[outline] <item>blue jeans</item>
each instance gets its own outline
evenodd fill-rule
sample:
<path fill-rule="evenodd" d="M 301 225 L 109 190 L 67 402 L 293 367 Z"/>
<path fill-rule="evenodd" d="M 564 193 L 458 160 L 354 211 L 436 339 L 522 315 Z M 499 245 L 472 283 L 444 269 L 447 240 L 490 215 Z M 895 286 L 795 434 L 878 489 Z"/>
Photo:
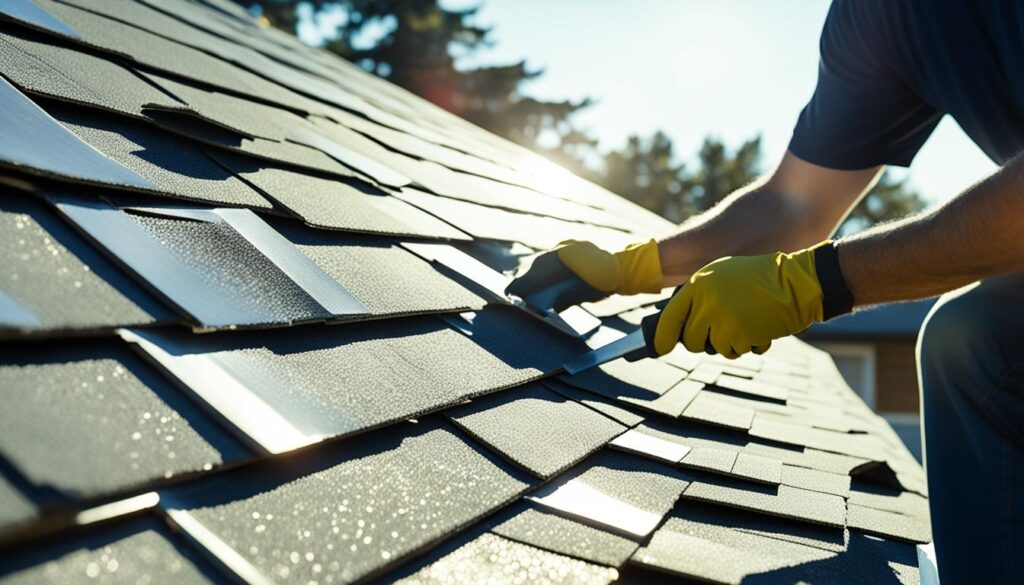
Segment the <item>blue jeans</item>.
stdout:
<path fill-rule="evenodd" d="M 930 312 L 922 328 L 918 343 L 918 367 L 922 396 L 924 446 L 936 556 L 942 585 L 1024 583 L 1024 374 L 1024 274 L 991 279 L 943 296 Z"/>

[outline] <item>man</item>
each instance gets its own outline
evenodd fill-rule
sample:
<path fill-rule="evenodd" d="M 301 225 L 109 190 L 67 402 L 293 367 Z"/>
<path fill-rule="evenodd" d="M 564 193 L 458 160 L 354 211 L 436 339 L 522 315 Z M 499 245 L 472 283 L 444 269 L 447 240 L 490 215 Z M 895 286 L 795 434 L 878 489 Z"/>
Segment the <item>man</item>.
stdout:
<path fill-rule="evenodd" d="M 571 242 L 542 257 L 509 290 L 523 297 L 571 272 L 577 284 L 557 304 L 592 300 L 612 293 L 631 294 L 681 285 L 659 318 L 652 346 L 657 355 L 666 354 L 680 341 L 690 351 L 712 350 L 729 357 L 767 350 L 772 341 L 861 306 L 947 294 L 935 306 L 922 329 L 918 347 L 926 453 L 934 538 L 942 583 L 1024 583 L 1024 274 L 1024 157 L 1015 156 L 1024 146 L 1024 3 L 1011 0 L 835 0 L 823 30 L 818 86 L 799 118 L 787 153 L 773 171 L 660 242 L 652 240 L 612 254 L 584 242 Z M 825 240 L 889 164 L 908 166 L 942 116 L 949 113 L 1002 169 L 930 212 L 835 241 Z"/>

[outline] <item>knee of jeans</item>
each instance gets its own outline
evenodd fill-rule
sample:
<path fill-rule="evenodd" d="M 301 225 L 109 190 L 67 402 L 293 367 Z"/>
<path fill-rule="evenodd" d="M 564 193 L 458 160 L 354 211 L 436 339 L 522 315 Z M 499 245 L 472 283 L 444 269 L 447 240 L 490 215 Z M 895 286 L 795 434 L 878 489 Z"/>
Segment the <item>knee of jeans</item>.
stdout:
<path fill-rule="evenodd" d="M 924 379 L 930 374 L 964 375 L 977 365 L 979 353 L 988 351 L 991 346 L 992 327 L 1001 326 L 990 321 L 985 294 L 972 294 L 973 288 L 943 295 L 931 309 L 920 329 L 917 345 L 918 364 Z"/>

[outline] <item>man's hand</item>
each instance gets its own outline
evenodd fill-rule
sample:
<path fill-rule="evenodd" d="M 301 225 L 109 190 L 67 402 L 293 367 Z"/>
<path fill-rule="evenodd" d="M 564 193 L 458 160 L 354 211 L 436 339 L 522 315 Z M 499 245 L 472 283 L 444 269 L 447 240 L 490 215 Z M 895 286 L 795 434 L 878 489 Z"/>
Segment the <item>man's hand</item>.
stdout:
<path fill-rule="evenodd" d="M 816 246 L 790 254 L 780 253 L 748 257 L 728 257 L 717 260 L 698 270 L 677 292 L 660 315 L 654 338 L 654 350 L 659 356 L 669 353 L 679 341 L 691 352 L 703 352 L 709 344 L 717 353 L 732 359 L 750 351 L 762 353 L 770 347 L 772 340 L 802 331 L 823 316 L 823 293 L 815 268 L 815 249 L 832 243 L 824 242 Z"/>
<path fill-rule="evenodd" d="M 662 287 L 662 275 L 657 244 L 653 239 L 646 242 L 634 244 L 616 253 L 606 252 L 590 242 L 572 241 L 563 242 L 557 249 L 538 256 L 529 270 L 510 284 L 506 291 L 528 301 L 544 291 L 554 291 L 546 298 L 545 307 L 560 310 L 575 304 L 598 300 L 612 294 L 635 294 L 645 292 L 659 292 Z"/>

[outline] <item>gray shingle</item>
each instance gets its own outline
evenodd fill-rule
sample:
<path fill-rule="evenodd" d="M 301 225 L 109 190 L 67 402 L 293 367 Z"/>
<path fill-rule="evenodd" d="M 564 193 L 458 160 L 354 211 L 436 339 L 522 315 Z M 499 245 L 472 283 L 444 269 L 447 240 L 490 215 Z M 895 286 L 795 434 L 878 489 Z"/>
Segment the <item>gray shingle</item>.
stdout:
<path fill-rule="evenodd" d="M 511 461 L 542 479 L 547 479 L 563 471 L 603 446 L 627 428 L 596 412 L 556 394 L 537 382 L 475 399 L 469 404 L 450 409 L 446 413 L 455 423 Z"/>
<path fill-rule="evenodd" d="M 713 382 L 716 387 L 743 393 L 763 398 L 782 401 L 786 400 L 788 396 L 788 391 L 784 388 L 726 374 L 722 374 Z"/>
<path fill-rule="evenodd" d="M 4 4 L 0 9 L 0 18 L 9 19 L 39 30 L 75 39 L 79 36 L 76 31 L 38 6 L 31 0 L 6 0 Z"/>
<path fill-rule="evenodd" d="M 552 248 L 565 239 L 576 239 L 592 241 L 607 249 L 619 249 L 629 244 L 636 238 L 620 231 L 542 216 L 508 211 L 426 193 L 410 188 L 404 188 L 396 196 L 413 205 L 441 218 L 474 237 L 522 243 L 537 249 Z"/>
<path fill-rule="evenodd" d="M 38 348 L 7 349 L 0 365 L 0 393 L 5 407 L 0 410 L 0 452 L 21 474 L 38 487 L 52 487 L 71 497 L 95 496 L 178 475 L 202 471 L 247 456 L 246 452 L 191 403 L 183 399 L 164 379 L 119 344 L 92 342 L 88 345 L 63 343 L 61 349 L 50 345 L 43 356 Z"/>
<path fill-rule="evenodd" d="M 126 585 L 155 582 L 171 582 L 186 585 L 204 585 L 222 582 L 224 577 L 197 555 L 195 551 L 181 543 L 160 522 L 148 517 L 144 517 L 72 539 L 38 545 L 9 558 L 0 559 L 0 583 L 7 585 L 60 585 L 68 583 L 97 582 L 113 585 Z"/>
<path fill-rule="evenodd" d="M 685 501 L 679 504 L 673 512 L 673 516 L 699 523 L 721 526 L 740 531 L 839 553 L 846 550 L 850 534 L 845 528 L 831 527 L 767 515 L 757 512 L 722 506 L 711 506 Z"/>
<path fill-rule="evenodd" d="M 531 494 L 530 499 L 543 507 L 587 523 L 616 531 L 634 538 L 643 538 L 653 530 L 674 504 L 688 484 L 683 473 L 672 467 L 640 457 L 608 450 L 604 450 L 589 458 L 569 472 Z"/>
<path fill-rule="evenodd" d="M 558 393 L 574 400 L 599 412 L 628 427 L 633 427 L 643 422 L 644 417 L 634 413 L 612 402 L 597 395 L 581 390 L 552 378 L 543 380 L 544 384 Z"/>
<path fill-rule="evenodd" d="M 459 285 L 416 256 L 386 239 L 316 232 L 283 222 L 274 222 L 274 227 L 281 232 L 303 253 L 348 290 L 374 315 L 389 315 L 479 309 L 486 304 L 482 298 Z"/>
<path fill-rule="evenodd" d="M 830 452 L 877 461 L 885 461 L 887 452 L 884 445 L 876 436 L 856 433 L 842 433 L 803 426 L 755 416 L 750 432 L 751 436 L 818 449 Z"/>
<path fill-rule="evenodd" d="M 725 474 L 729 474 L 734 466 L 738 454 L 735 450 L 723 449 L 718 449 L 701 445 L 692 447 L 688 455 L 679 463 L 683 466 Z"/>
<path fill-rule="evenodd" d="M 685 418 L 734 429 L 743 430 L 749 429 L 754 417 L 754 411 L 745 407 L 733 405 L 714 393 L 701 391 L 681 414 Z"/>
<path fill-rule="evenodd" d="M 775 487 L 747 485 L 721 479 L 711 483 L 703 480 L 692 482 L 684 493 L 684 497 L 729 506 L 827 525 L 841 527 L 845 526 L 846 508 L 845 502 L 841 497 L 783 485 Z"/>
<path fill-rule="evenodd" d="M 103 59 L 78 50 L 51 44 L 41 39 L 42 35 L 19 30 L 15 27 L 0 23 L 0 72 L 11 82 L 27 93 L 78 103 L 142 119 L 143 105 L 154 104 L 166 109 L 178 109 L 187 107 L 148 83 L 132 71 L 113 61 Z"/>
<path fill-rule="evenodd" d="M 275 165 L 259 164 L 231 152 L 210 152 L 214 157 L 262 192 L 313 226 L 355 232 L 406 235 L 436 238 L 462 239 L 466 237 L 462 232 L 423 211 L 358 180 L 330 179 L 301 173 Z"/>
<path fill-rule="evenodd" d="M 927 519 L 917 518 L 893 512 L 875 509 L 851 503 L 848 507 L 847 523 L 851 529 L 856 529 L 872 534 L 904 540 L 915 543 L 926 543 L 932 541 L 930 525 Z"/>
<path fill-rule="evenodd" d="M 141 123 L 124 118 L 88 113 L 79 107 L 75 109 L 64 106 L 51 106 L 48 111 L 78 137 L 101 153 L 155 185 L 153 191 L 182 199 L 256 208 L 269 209 L 273 206 L 262 196 L 187 141 L 181 140 Z"/>
<path fill-rule="evenodd" d="M 395 582 L 404 585 L 442 585 L 472 581 L 482 583 L 549 583 L 553 585 L 604 585 L 614 582 L 619 574 L 613 569 L 545 551 L 491 534 L 484 534 L 409 577 Z"/>
<path fill-rule="evenodd" d="M 850 494 L 851 477 L 844 475 L 819 470 L 803 468 L 790 465 L 782 465 L 781 482 L 787 485 L 820 492 L 832 494 L 847 498 Z"/>
<path fill-rule="evenodd" d="M 23 523 L 33 519 L 37 516 L 37 508 L 29 498 L 19 490 L 2 475 L 0 475 L 0 533 L 12 526 Z"/>
<path fill-rule="evenodd" d="M 671 517 L 654 535 L 650 543 L 636 552 L 633 558 L 634 562 L 651 566 L 680 575 L 718 583 L 738 584 L 748 576 L 829 558 L 833 553 L 819 549 L 722 527 L 709 525 Z"/>
<path fill-rule="evenodd" d="M 340 583 L 353 582 L 385 568 L 497 508 L 523 491 L 526 486 L 446 427 L 423 423 L 365 437 L 311 458 L 322 469 L 295 477 L 287 466 L 271 471 L 236 478 L 229 490 L 219 485 L 181 496 L 173 506 L 183 509 L 270 579 L 278 583 L 306 583 L 328 571 Z"/>
<path fill-rule="evenodd" d="M 519 507 L 513 516 L 493 528 L 492 532 L 503 537 L 557 553 L 612 567 L 621 567 L 638 547 L 634 541 L 533 507 Z"/>
<path fill-rule="evenodd" d="M 147 324 L 177 319 L 176 315 L 129 278 L 43 205 L 27 196 L 14 195 L 0 198 L 0 242 L 5 270 L 0 273 L 0 290 L 39 318 L 36 329 L 95 329 Z"/>
<path fill-rule="evenodd" d="M 33 0 L 53 15 L 77 30 L 86 43 L 117 54 L 126 54 L 148 66 L 256 99 L 280 104 L 286 107 L 305 109 L 310 101 L 276 84 L 203 52 L 92 12 L 52 0 Z"/>
<path fill-rule="evenodd" d="M 20 171 L 47 176 L 55 176 L 86 183 L 140 189 L 156 189 L 155 185 L 126 167 L 106 157 L 59 123 L 4 79 L 0 77 L 0 124 L 5 130 L 0 136 L 0 164 Z"/>
<path fill-rule="evenodd" d="M 740 452 L 730 473 L 735 476 L 755 481 L 776 485 L 780 483 L 783 465 L 780 461 L 765 457 Z"/>
<path fill-rule="evenodd" d="M 225 222 L 214 223 L 130 213 L 128 217 L 184 264 L 193 280 L 179 284 L 195 287 L 202 286 L 228 299 L 231 304 L 247 307 L 262 318 L 256 322 L 287 322 L 326 319 L 331 315 L 283 271 Z M 174 299 L 174 292 L 164 290 L 164 294 Z M 242 321 L 234 324 L 253 324 Z M 260 274 L 259 281 L 252 277 Z"/>
<path fill-rule="evenodd" d="M 288 330 L 262 332 L 258 335 L 211 334 L 202 336 L 139 330 L 133 331 L 146 351 L 208 404 L 268 451 L 279 452 L 314 443 L 326 437 L 350 434 L 456 404 L 465 399 L 526 382 L 543 372 L 528 361 L 516 361 L 515 357 L 529 358 L 506 344 L 507 354 L 493 354 L 433 316 L 336 326 L 308 326 L 300 335 Z"/>

